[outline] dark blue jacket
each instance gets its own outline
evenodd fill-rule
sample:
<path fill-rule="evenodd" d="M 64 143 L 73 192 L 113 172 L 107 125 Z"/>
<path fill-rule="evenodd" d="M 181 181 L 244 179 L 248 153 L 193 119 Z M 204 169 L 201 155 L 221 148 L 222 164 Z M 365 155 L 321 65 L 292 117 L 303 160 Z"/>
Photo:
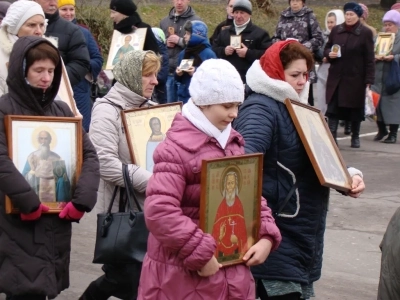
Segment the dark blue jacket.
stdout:
<path fill-rule="evenodd" d="M 91 83 L 86 79 L 82 79 L 79 83 L 73 86 L 74 97 L 78 110 L 82 114 L 83 118 L 83 126 L 84 128 L 88 133 L 91 119 L 92 102 L 91 97 Z M 85 38 L 90 57 L 90 72 L 94 80 L 95 80 L 101 71 L 103 62 L 103 58 L 101 54 L 97 43 L 92 35 L 89 30 L 81 26 L 79 26 Z M 76 23 L 76 19 L 72 22 Z"/>
<path fill-rule="evenodd" d="M 321 186 L 285 105 L 273 99 L 261 94 L 251 93 L 241 107 L 237 118 L 234 123 L 234 128 L 245 138 L 245 153 L 264 153 L 262 194 L 267 199 L 268 205 L 275 215 L 292 187 L 297 182 L 296 191 L 281 212 L 286 216 L 275 216 L 277 225 L 282 235 L 282 241 L 280 247 L 268 257 L 265 263 L 252 268 L 252 272 L 255 278 L 261 279 L 292 281 L 305 284 L 311 283 L 319 279 L 321 274 L 323 245 L 323 240 L 329 195 L 329 188 Z"/>
<path fill-rule="evenodd" d="M 167 103 L 166 86 L 166 82 L 168 77 L 169 71 L 169 63 L 168 50 L 166 46 L 163 42 L 156 39 L 162 59 L 161 63 L 161 67 L 157 75 L 157 78 L 158 84 L 155 88 L 154 96 L 156 101 L 161 104 Z"/>

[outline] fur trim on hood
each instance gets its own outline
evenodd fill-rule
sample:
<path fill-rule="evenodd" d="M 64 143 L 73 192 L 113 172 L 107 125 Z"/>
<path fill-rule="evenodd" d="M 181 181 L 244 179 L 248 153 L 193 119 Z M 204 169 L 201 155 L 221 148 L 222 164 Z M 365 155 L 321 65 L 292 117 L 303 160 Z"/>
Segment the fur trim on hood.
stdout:
<path fill-rule="evenodd" d="M 298 94 L 289 83 L 281 80 L 273 79 L 267 75 L 261 67 L 259 60 L 256 60 L 249 69 L 246 75 L 246 80 L 247 84 L 254 92 L 265 95 L 275 100 L 283 103 L 288 98 L 292 100 L 298 101 L 304 104 L 308 104 L 308 99 L 309 87 L 310 85 L 308 80 L 302 92 Z"/>

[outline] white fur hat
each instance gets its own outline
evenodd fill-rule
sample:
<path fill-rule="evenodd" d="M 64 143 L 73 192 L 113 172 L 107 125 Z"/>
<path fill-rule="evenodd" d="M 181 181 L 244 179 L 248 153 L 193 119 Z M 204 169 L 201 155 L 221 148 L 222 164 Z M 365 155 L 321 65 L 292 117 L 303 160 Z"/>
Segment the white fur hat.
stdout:
<path fill-rule="evenodd" d="M 234 66 L 226 60 L 220 59 L 208 59 L 201 64 L 196 70 L 191 80 L 189 90 L 192 101 L 197 105 L 208 105 L 237 102 L 242 103 L 244 100 L 244 85 L 238 72 Z"/>
<path fill-rule="evenodd" d="M 45 19 L 45 15 L 41 6 L 34 1 L 20 0 L 11 4 L 3 20 L 2 19 L 1 27 L 5 27 L 7 32 L 14 35 L 17 35 L 22 25 L 30 18 L 36 15 L 41 15 Z"/>

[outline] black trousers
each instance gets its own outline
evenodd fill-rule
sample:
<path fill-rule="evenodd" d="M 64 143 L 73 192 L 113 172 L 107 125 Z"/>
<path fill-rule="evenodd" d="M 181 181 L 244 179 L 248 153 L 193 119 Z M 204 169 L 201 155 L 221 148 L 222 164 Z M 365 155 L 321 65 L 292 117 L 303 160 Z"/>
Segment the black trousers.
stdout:
<path fill-rule="evenodd" d="M 135 300 L 137 297 L 138 288 L 140 279 L 141 268 L 142 264 L 112 265 L 107 264 L 102 267 L 105 274 L 101 276 L 90 284 L 83 294 L 79 299 L 82 300 L 105 300 L 113 296 L 125 300 Z"/>
<path fill-rule="evenodd" d="M 258 281 L 258 283 L 256 286 L 256 290 L 257 294 L 256 298 L 258 297 L 259 299 L 264 300 L 300 300 L 300 294 L 298 293 L 293 293 L 279 296 L 275 296 L 269 297 L 261 281 Z"/>

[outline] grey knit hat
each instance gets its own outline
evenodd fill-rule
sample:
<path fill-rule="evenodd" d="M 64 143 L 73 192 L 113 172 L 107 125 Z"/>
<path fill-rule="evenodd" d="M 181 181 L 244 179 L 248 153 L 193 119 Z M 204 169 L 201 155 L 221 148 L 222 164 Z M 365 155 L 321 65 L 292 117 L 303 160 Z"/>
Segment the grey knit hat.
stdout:
<path fill-rule="evenodd" d="M 235 0 L 234 4 L 233 5 L 233 12 L 237 11 L 238 10 L 246 12 L 251 15 L 252 13 L 252 5 L 250 1 L 248 0 Z"/>

